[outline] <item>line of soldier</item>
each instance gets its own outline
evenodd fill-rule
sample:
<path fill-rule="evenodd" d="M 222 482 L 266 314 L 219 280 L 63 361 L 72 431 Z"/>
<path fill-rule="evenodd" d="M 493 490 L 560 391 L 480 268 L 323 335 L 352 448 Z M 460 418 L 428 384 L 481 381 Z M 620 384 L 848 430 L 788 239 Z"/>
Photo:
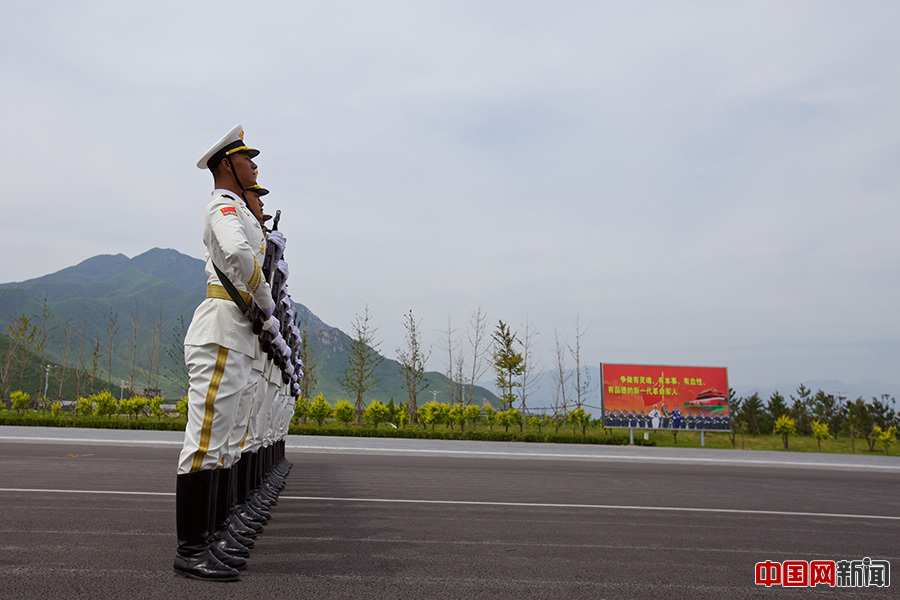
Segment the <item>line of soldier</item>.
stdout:
<path fill-rule="evenodd" d="M 689 430 L 722 430 L 726 431 L 730 429 L 730 417 L 724 416 L 696 415 L 685 415 L 680 410 L 662 411 L 658 419 L 658 426 L 654 428 L 652 416 L 641 412 L 610 409 L 604 412 L 604 426 L 609 427 L 652 429 L 650 428 Z"/>
<path fill-rule="evenodd" d="M 289 271 L 283 256 L 286 240 L 277 229 L 278 216 L 272 231 L 266 231 L 262 197 L 269 192 L 257 184 L 257 168 L 252 159 L 260 153 L 243 143 L 243 129 L 238 124 L 205 154 L 196 165 L 213 173 L 215 188 L 205 216 L 203 240 L 207 251 L 206 272 L 208 276 L 206 299 L 197 308 L 185 338 L 185 359 L 189 374 L 188 418 L 176 481 L 176 524 L 178 543 L 173 568 L 178 575 L 209 581 L 236 581 L 247 566 L 247 557 L 268 520 L 292 465 L 285 457 L 285 439 L 303 369 L 299 357 L 300 336 L 287 287 Z"/>

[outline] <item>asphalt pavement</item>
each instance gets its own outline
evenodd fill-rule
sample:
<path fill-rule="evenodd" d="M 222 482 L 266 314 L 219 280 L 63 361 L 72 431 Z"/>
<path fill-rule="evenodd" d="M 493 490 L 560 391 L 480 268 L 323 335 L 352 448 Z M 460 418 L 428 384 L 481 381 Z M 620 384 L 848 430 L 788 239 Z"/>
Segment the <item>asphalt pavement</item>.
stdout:
<path fill-rule="evenodd" d="M 756 562 L 882 560 L 900 570 L 900 461 L 896 457 L 658 448 L 289 436 L 286 453 L 295 464 L 264 534 L 259 537 L 241 582 L 220 584 L 187 580 L 173 575 L 175 466 L 183 434 L 175 432 L 0 427 L 0 599 L 143 598 L 151 599 L 245 597 L 272 598 L 548 599 L 667 598 L 895 598 L 899 582 L 883 587 L 768 588 L 754 583 Z"/>

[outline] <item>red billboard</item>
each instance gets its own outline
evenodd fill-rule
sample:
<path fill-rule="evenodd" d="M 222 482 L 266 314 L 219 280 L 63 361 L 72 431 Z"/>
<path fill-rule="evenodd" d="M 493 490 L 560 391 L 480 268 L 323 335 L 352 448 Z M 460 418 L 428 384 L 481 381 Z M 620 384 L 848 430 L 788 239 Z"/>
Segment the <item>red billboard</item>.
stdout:
<path fill-rule="evenodd" d="M 731 431 L 727 369 L 720 367 L 700 367 L 645 365 L 601 364 L 601 405 L 605 427 L 680 430 L 708 430 Z"/>

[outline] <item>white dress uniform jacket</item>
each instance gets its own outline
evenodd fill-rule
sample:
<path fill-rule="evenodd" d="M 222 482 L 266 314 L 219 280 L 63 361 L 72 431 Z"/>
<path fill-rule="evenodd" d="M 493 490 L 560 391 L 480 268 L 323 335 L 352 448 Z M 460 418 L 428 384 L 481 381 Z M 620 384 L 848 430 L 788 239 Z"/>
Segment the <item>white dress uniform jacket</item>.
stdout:
<path fill-rule="evenodd" d="M 255 358 L 259 353 L 257 337 L 253 333 L 250 321 L 243 315 L 224 289 L 212 265 L 219 268 L 241 294 L 249 307 L 251 298 L 263 310 L 273 305 L 271 290 L 262 273 L 261 262 L 265 253 L 265 238 L 258 221 L 242 201 L 227 190 L 214 190 L 212 201 L 208 204 L 203 236 L 204 243 L 207 249 L 205 270 L 208 277 L 207 298 L 196 309 L 185 339 L 185 345 L 216 344 Z"/>

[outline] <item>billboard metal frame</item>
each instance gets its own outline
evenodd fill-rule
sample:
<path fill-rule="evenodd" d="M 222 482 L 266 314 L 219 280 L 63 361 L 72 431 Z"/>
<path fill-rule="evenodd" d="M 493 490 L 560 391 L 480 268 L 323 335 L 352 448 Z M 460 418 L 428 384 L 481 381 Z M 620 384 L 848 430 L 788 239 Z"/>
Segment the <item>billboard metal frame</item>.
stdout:
<path fill-rule="evenodd" d="M 601 413 L 604 427 L 635 430 L 658 431 L 697 431 L 728 432 L 732 430 L 726 367 L 606 363 L 600 363 L 601 400 Z M 617 385 L 606 380 L 606 366 L 614 377 L 628 368 L 634 373 L 633 380 L 631 376 Z M 707 375 L 717 383 L 707 385 L 704 379 Z M 666 369 L 679 374 L 671 377 L 665 375 Z M 703 375 L 705 377 L 689 377 L 685 374 Z"/>

